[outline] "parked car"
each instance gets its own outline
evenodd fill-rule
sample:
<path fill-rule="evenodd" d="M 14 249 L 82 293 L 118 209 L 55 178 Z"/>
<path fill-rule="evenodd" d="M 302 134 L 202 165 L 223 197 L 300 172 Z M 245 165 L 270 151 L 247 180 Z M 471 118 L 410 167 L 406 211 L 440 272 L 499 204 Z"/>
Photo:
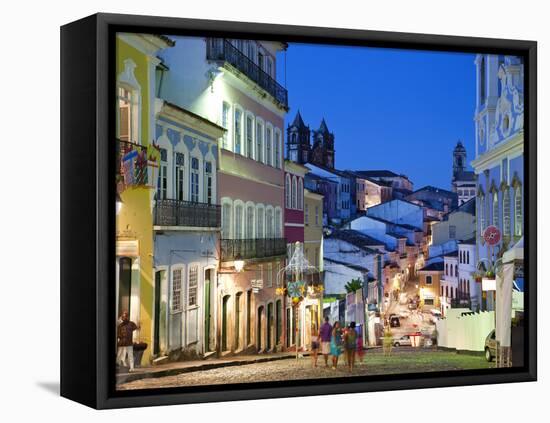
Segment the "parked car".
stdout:
<path fill-rule="evenodd" d="M 409 335 L 404 335 L 398 338 L 394 338 L 393 343 L 394 347 L 405 346 L 411 346 L 412 344 L 412 342 Z"/>
<path fill-rule="evenodd" d="M 391 315 L 390 318 L 390 327 L 400 327 L 400 321 L 398 316 L 396 315 Z"/>
<path fill-rule="evenodd" d="M 497 344 L 496 341 L 495 330 L 492 330 L 488 335 L 485 340 L 485 357 L 488 362 L 491 362 L 496 355 L 496 348 Z"/>

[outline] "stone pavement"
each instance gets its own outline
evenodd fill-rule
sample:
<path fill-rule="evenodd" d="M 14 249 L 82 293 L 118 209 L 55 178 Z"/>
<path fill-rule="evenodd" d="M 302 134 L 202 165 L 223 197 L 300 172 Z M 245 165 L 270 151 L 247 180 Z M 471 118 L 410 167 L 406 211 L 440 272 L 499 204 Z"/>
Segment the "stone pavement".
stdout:
<path fill-rule="evenodd" d="M 146 367 L 135 368 L 134 372 L 128 373 L 126 367 L 116 373 L 116 380 L 117 384 L 126 383 L 138 380 L 150 378 L 158 378 L 168 376 L 175 376 L 179 374 L 225 367 L 236 366 L 288 359 L 297 357 L 295 352 L 278 353 L 254 355 L 234 356 L 222 358 L 211 358 L 200 360 L 174 362 Z M 308 356 L 309 352 L 300 352 L 300 356 Z"/>

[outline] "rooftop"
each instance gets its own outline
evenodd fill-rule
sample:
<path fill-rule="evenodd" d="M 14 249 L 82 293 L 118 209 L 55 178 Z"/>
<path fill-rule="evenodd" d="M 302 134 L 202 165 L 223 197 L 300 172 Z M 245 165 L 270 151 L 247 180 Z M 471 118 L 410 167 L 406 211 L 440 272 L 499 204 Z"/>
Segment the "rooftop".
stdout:
<path fill-rule="evenodd" d="M 430 264 L 418 270 L 421 271 L 443 271 L 444 267 L 444 263 L 443 261 L 439 261 Z"/>
<path fill-rule="evenodd" d="M 359 170 L 355 172 L 362 175 L 362 176 L 371 177 L 402 177 L 408 180 L 408 178 L 406 175 L 398 174 L 392 171 L 388 170 Z"/>
<path fill-rule="evenodd" d="M 362 248 L 373 252 L 377 251 L 368 247 L 379 246 L 384 246 L 385 243 L 361 232 L 355 230 L 347 229 L 343 229 L 341 230 L 337 230 L 332 232 L 328 238 L 332 238 L 342 240 L 348 242 L 353 245 L 357 247 Z"/>
<path fill-rule="evenodd" d="M 347 267 L 363 272 L 367 272 L 367 274 L 370 270 L 366 267 L 355 263 L 354 264 L 348 263 L 342 261 L 331 259 L 327 257 L 324 257 L 324 261 L 346 266 Z M 330 271 L 330 266 L 325 266 L 327 267 L 326 271 Z"/>

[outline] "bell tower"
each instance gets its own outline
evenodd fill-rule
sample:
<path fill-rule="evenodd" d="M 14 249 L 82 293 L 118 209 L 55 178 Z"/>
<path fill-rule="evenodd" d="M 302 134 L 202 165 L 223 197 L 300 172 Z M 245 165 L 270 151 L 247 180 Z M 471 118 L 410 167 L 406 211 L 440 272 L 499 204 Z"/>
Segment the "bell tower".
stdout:
<path fill-rule="evenodd" d="M 311 154 L 310 139 L 310 130 L 309 126 L 306 126 L 301 116 L 299 111 L 298 111 L 292 124 L 287 127 L 287 158 L 292 161 L 302 164 L 307 163 L 310 159 Z"/>
<path fill-rule="evenodd" d="M 460 177 L 460 176 L 466 169 L 466 150 L 461 141 L 459 140 L 453 151 L 453 181 Z"/>
<path fill-rule="evenodd" d="M 334 136 L 334 134 L 329 131 L 326 123 L 323 117 L 319 130 L 313 131 L 313 147 L 312 152 L 313 158 L 312 162 L 316 163 L 329 168 L 333 169 L 335 165 Z"/>

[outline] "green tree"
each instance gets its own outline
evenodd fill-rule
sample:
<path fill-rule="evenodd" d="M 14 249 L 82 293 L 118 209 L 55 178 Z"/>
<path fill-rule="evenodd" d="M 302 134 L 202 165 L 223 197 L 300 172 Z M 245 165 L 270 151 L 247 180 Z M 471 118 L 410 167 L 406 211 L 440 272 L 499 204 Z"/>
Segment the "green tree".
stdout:
<path fill-rule="evenodd" d="M 356 291 L 362 288 L 363 284 L 361 280 L 357 278 L 358 279 L 353 279 L 347 283 L 346 282 L 345 288 L 347 293 L 355 292 Z"/>

